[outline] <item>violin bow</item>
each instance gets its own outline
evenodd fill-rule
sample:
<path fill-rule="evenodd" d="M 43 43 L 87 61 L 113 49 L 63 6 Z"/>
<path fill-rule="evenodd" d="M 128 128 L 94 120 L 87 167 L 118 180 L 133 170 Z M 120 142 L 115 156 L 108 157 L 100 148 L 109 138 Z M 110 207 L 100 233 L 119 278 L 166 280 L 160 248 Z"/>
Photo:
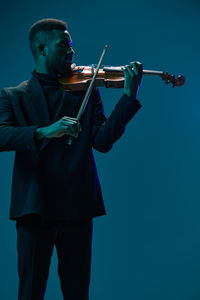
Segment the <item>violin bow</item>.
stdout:
<path fill-rule="evenodd" d="M 91 81 L 87 90 L 84 98 L 80 108 L 76 117 L 76 120 L 79 121 L 82 115 L 83 114 L 88 102 L 93 86 L 97 75 L 100 68 L 101 64 L 107 50 L 108 46 L 109 45 L 105 45 L 104 49 L 103 50 L 102 54 L 100 58 L 96 69 L 94 73 Z M 72 138 L 73 137 L 69 136 L 67 141 L 69 146 L 72 142 Z"/>

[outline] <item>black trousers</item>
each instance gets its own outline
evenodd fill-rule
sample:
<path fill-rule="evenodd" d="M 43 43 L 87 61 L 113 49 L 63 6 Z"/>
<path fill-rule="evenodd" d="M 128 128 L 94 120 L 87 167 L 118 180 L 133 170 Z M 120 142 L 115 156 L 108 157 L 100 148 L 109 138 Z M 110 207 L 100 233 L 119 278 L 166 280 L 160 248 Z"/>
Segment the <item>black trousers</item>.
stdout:
<path fill-rule="evenodd" d="M 18 267 L 19 283 L 18 300 L 40 300 L 44 299 L 50 264 L 54 245 L 56 247 L 58 259 L 58 273 L 60 280 L 62 293 L 65 300 L 88 300 L 91 263 L 91 251 L 93 224 L 92 219 L 80 221 L 81 220 L 67 221 L 44 221 L 38 216 L 28 217 L 16 222 L 17 234 Z"/>

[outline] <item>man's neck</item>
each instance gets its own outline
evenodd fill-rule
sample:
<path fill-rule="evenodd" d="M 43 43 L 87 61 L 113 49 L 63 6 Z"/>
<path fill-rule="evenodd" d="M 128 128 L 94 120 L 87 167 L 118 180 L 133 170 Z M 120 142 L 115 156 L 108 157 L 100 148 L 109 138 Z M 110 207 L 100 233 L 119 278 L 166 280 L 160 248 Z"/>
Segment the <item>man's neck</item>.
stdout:
<path fill-rule="evenodd" d="M 47 69 L 45 66 L 37 65 L 36 63 L 35 68 L 36 72 L 45 74 L 49 74 L 48 70 Z"/>

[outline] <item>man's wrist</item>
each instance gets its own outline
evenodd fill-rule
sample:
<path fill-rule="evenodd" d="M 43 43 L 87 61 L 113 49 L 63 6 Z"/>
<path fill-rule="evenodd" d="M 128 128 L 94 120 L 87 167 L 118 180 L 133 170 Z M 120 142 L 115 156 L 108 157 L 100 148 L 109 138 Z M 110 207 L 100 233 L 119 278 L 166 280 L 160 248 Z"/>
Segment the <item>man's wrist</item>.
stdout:
<path fill-rule="evenodd" d="M 136 96 L 136 94 L 132 94 L 125 92 L 124 93 L 125 95 L 130 98 L 135 99 L 133 100 L 137 99 Z"/>
<path fill-rule="evenodd" d="M 136 99 L 135 95 L 127 94 L 129 93 L 124 93 L 127 97 L 131 98 Z"/>
<path fill-rule="evenodd" d="M 42 139 L 46 137 L 45 132 L 45 127 L 39 127 L 41 128 L 37 128 L 36 131 L 36 139 Z"/>

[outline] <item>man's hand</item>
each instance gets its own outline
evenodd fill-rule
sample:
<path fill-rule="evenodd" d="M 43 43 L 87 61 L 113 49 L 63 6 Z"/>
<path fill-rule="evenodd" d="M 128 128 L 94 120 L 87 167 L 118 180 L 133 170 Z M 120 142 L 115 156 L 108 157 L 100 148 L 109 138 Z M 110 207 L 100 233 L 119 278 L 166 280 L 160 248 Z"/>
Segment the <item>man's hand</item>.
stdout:
<path fill-rule="evenodd" d="M 122 70 L 124 73 L 125 80 L 124 85 L 124 92 L 127 96 L 137 98 L 137 96 L 141 82 L 143 73 L 143 67 L 142 63 L 138 62 L 131 62 L 130 65 L 126 66 Z"/>
<path fill-rule="evenodd" d="M 80 131 L 81 131 L 81 127 L 79 122 L 78 122 L 76 118 L 73 118 L 65 116 L 61 118 L 61 119 L 54 123 L 46 127 L 38 128 L 36 130 L 36 137 L 37 139 L 48 138 L 57 138 L 67 135 L 77 138 Z"/>

